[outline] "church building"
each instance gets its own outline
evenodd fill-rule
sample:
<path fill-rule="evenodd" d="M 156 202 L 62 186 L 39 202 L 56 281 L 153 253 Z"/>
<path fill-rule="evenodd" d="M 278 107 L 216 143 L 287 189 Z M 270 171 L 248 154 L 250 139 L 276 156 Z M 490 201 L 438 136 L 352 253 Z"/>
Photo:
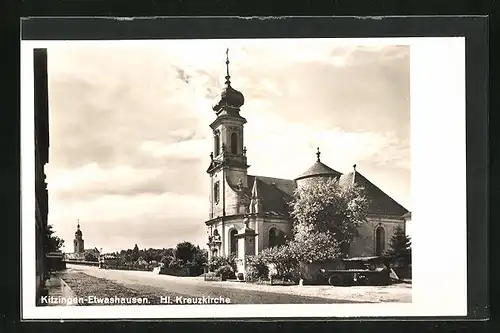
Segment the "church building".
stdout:
<path fill-rule="evenodd" d="M 77 225 L 77 229 L 75 233 L 75 237 L 73 241 L 74 247 L 74 252 L 75 254 L 79 254 L 84 253 L 84 241 L 82 232 L 80 229 L 80 225 L 79 222 Z"/>
<path fill-rule="evenodd" d="M 386 248 L 396 226 L 404 227 L 409 212 L 360 173 L 355 164 L 352 170 L 342 173 L 322 163 L 319 148 L 316 154 L 316 159 L 308 169 L 294 179 L 283 179 L 248 174 L 249 169 L 244 142 L 244 127 L 247 121 L 239 112 L 245 101 L 243 94 L 231 86 L 229 71 L 229 61 L 227 57 L 226 62 L 227 72 L 225 86 L 221 94 L 220 100 L 213 108 L 216 118 L 210 125 L 213 132 L 213 151 L 210 155 L 210 164 L 207 170 L 210 180 L 209 200 L 210 204 L 208 219 L 205 223 L 207 228 L 208 237 L 209 257 L 233 254 L 244 261 L 246 255 L 255 254 L 266 248 L 283 244 L 290 235 L 292 224 L 289 204 L 293 199 L 294 191 L 304 184 L 328 177 L 338 179 L 340 184 L 344 186 L 358 185 L 364 188 L 370 203 L 366 222 L 359 229 L 359 235 L 349 248 L 349 257 L 372 256 L 381 255 Z"/>

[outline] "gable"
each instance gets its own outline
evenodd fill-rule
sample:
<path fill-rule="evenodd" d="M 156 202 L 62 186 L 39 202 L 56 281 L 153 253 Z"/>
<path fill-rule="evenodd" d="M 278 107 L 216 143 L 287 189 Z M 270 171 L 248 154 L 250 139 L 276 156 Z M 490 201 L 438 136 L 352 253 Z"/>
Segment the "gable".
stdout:
<path fill-rule="evenodd" d="M 365 194 L 369 201 L 368 214 L 384 215 L 397 216 L 401 216 L 407 213 L 409 211 L 397 202 L 357 171 L 342 175 L 339 180 L 339 184 L 342 186 L 349 186 L 355 183 L 359 186 L 364 188 Z"/>
<path fill-rule="evenodd" d="M 252 188 L 257 181 L 258 193 L 264 215 L 275 216 L 283 216 L 288 217 L 290 212 L 289 202 L 293 201 L 293 194 L 296 188 L 295 183 L 293 180 L 275 178 L 259 176 L 252 176 L 248 175 L 248 186 Z"/>

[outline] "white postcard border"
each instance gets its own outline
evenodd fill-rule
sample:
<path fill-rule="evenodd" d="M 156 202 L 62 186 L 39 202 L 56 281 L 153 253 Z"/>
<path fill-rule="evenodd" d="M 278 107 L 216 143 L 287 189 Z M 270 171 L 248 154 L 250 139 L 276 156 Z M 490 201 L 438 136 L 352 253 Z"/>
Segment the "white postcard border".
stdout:
<path fill-rule="evenodd" d="M 114 41 L 21 41 L 21 141 L 22 273 L 22 319 L 107 319 L 146 318 L 188 318 L 315 317 L 347 317 L 450 316 L 467 316 L 466 194 L 465 113 L 465 37 L 443 38 L 406 38 L 338 39 L 339 45 L 370 45 L 385 44 L 410 45 L 411 79 L 411 160 L 413 271 L 412 303 L 342 304 L 310 304 L 194 305 L 102 306 L 61 306 L 35 307 L 35 207 L 33 67 L 33 48 L 44 48 L 49 48 L 65 43 L 107 43 L 129 43 L 143 47 L 175 42 L 156 40 Z M 252 41 L 246 40 L 209 41 L 235 47 Z M 175 43 L 189 43 L 178 39 Z"/>

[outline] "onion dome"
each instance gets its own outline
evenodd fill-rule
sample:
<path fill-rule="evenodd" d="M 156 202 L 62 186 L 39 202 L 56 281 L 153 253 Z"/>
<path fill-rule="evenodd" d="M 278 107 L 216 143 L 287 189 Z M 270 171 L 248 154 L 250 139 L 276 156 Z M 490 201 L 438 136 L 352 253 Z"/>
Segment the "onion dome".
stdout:
<path fill-rule="evenodd" d="M 75 236 L 80 236 L 82 235 L 82 231 L 80 230 L 80 226 L 78 222 L 77 227 L 77 231 L 75 232 Z"/>
<path fill-rule="evenodd" d="M 341 173 L 331 168 L 324 164 L 320 161 L 320 152 L 318 147 L 317 150 L 317 159 L 315 163 L 309 168 L 295 179 L 295 180 L 299 180 L 307 178 L 316 177 L 337 177 L 341 175 Z"/>
<path fill-rule="evenodd" d="M 226 51 L 226 65 L 227 73 L 225 79 L 226 79 L 225 84 L 226 85 L 221 94 L 220 101 L 212 108 L 217 113 L 221 111 L 223 107 L 228 107 L 238 109 L 244 104 L 244 98 L 243 94 L 235 89 L 231 85 L 230 78 L 229 69 L 228 48 Z"/>

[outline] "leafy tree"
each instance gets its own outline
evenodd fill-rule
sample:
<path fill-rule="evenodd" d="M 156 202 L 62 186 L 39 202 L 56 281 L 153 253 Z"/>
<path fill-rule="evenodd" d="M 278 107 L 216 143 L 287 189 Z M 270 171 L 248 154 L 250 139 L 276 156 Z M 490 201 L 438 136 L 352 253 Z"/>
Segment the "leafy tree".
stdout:
<path fill-rule="evenodd" d="M 55 231 L 53 230 L 53 226 L 49 224 L 46 228 L 45 231 L 45 235 L 44 248 L 45 254 L 52 252 L 60 251 L 60 250 L 64 243 L 64 240 L 54 235 Z"/>
<path fill-rule="evenodd" d="M 176 258 L 180 260 L 184 263 L 190 262 L 192 261 L 196 251 L 196 248 L 192 243 L 188 242 L 182 242 L 176 245 Z"/>
<path fill-rule="evenodd" d="M 249 280 L 256 280 L 259 278 L 267 278 L 269 273 L 268 266 L 262 255 L 250 255 L 247 256 L 246 279 Z"/>
<path fill-rule="evenodd" d="M 131 260 L 134 261 L 135 261 L 139 258 L 140 254 L 139 253 L 139 249 L 137 244 L 136 243 L 132 251 L 131 256 Z"/>
<path fill-rule="evenodd" d="M 343 186 L 335 179 L 320 179 L 315 182 L 303 185 L 295 191 L 295 199 L 291 204 L 292 210 L 291 214 L 294 220 L 293 231 L 295 240 L 301 245 L 305 245 L 310 253 L 318 254 L 330 245 L 335 246 L 336 252 L 329 252 L 326 257 L 333 257 L 346 254 L 346 245 L 350 244 L 357 235 L 358 229 L 366 220 L 366 211 L 368 207 L 368 201 L 365 196 L 363 188 L 356 185 Z M 317 259 L 312 257 L 306 260 L 308 261 Z M 313 239 L 318 242 L 312 242 L 307 239 Z"/>
<path fill-rule="evenodd" d="M 294 262 L 298 264 L 299 262 L 308 263 L 319 262 L 338 258 L 341 254 L 341 248 L 335 236 L 332 232 L 327 230 L 322 232 L 315 230 L 313 226 L 305 224 L 298 224 L 295 229 L 294 239 L 288 243 L 289 250 L 289 254 L 294 260 Z"/>
<path fill-rule="evenodd" d="M 230 265 L 228 266 L 232 267 L 233 271 L 237 270 L 235 257 L 234 255 L 230 255 L 228 256 L 217 256 L 211 257 L 211 259 L 208 263 L 208 267 L 210 271 L 214 272 L 219 268 L 223 266 Z"/>
<path fill-rule="evenodd" d="M 261 251 L 262 261 L 268 265 L 270 265 L 269 270 L 269 275 L 272 275 L 274 277 L 280 278 L 291 275 L 295 272 L 298 267 L 298 263 L 292 251 L 292 247 L 288 244 L 283 246 L 267 248 Z"/>
<path fill-rule="evenodd" d="M 208 251 L 204 249 L 202 249 L 198 246 L 196 246 L 192 261 L 191 262 L 191 267 L 194 272 L 192 273 L 195 274 L 201 274 L 208 261 Z"/>
<path fill-rule="evenodd" d="M 397 226 L 394 231 L 389 242 L 389 249 L 383 254 L 388 258 L 394 260 L 398 260 L 406 266 L 411 264 L 411 239 L 406 235 L 405 230 L 401 226 Z"/>
<path fill-rule="evenodd" d="M 86 261 L 90 261 L 97 262 L 99 261 L 99 259 L 94 253 L 90 252 L 85 252 L 84 256 Z"/>

